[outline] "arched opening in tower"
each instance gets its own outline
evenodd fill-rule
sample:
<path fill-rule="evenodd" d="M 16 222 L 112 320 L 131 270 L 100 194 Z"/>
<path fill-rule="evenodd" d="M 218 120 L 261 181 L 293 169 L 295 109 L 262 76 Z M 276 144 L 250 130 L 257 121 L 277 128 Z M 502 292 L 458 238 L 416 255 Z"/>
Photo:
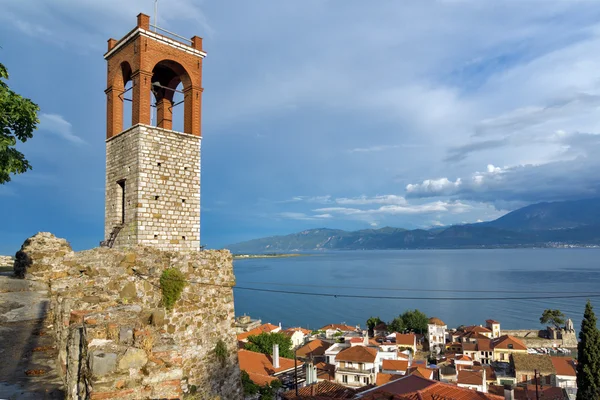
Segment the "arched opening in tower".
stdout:
<path fill-rule="evenodd" d="M 192 117 L 185 114 L 185 110 L 186 98 L 185 93 L 191 86 L 191 81 L 184 67 L 180 64 L 171 60 L 164 60 L 157 63 L 153 69 L 151 94 L 155 112 L 152 124 L 165 129 L 174 130 L 182 132 L 186 131 L 186 119 Z"/>

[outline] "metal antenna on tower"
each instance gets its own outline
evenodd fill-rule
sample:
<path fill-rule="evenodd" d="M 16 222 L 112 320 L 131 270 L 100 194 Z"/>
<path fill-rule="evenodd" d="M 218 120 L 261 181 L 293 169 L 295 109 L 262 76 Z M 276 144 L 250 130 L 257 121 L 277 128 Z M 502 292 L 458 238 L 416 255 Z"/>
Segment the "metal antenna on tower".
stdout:
<path fill-rule="evenodd" d="M 154 3 L 154 29 L 156 33 L 158 25 L 157 22 L 158 4 L 158 0 L 155 0 Z"/>

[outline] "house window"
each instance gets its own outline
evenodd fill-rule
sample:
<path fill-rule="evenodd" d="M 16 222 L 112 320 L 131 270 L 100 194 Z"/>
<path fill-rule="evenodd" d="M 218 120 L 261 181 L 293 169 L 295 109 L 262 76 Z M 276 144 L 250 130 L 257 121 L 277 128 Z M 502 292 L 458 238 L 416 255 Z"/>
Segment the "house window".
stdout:
<path fill-rule="evenodd" d="M 362 363 L 358 363 L 358 368 L 359 370 L 363 370 L 364 369 L 364 365 Z"/>
<path fill-rule="evenodd" d="M 347 362 L 346 364 L 347 368 L 353 368 L 353 363 L 351 362 Z"/>
<path fill-rule="evenodd" d="M 523 376 L 522 374 L 522 382 L 526 382 L 528 381 L 528 377 L 525 373 Z"/>
<path fill-rule="evenodd" d="M 500 356 L 500 360 L 504 361 L 505 360 L 505 356 L 504 353 L 501 353 Z"/>
<path fill-rule="evenodd" d="M 360 377 L 359 375 L 355 375 L 354 377 L 354 381 L 356 382 L 360 382 Z"/>
<path fill-rule="evenodd" d="M 342 382 L 344 383 L 348 383 L 348 376 L 346 375 L 342 375 Z"/>
<path fill-rule="evenodd" d="M 513 344 L 508 344 L 508 349 L 513 349 Z"/>
<path fill-rule="evenodd" d="M 369 383 L 369 378 L 367 377 L 365 377 L 364 380 L 365 385 L 368 385 Z"/>
<path fill-rule="evenodd" d="M 549 375 L 545 377 L 545 383 L 549 385 L 551 384 L 551 378 Z"/>

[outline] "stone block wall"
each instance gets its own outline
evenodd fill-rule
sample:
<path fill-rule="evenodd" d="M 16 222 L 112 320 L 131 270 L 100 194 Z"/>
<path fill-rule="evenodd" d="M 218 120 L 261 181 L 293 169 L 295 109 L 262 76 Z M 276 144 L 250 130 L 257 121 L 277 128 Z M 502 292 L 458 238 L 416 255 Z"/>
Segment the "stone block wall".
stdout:
<path fill-rule="evenodd" d="M 16 257 L 15 272 L 30 279 L 45 281 L 49 286 L 51 309 L 59 352 L 58 364 L 63 375 L 68 399 L 134 399 L 183 398 L 188 394 L 194 394 L 201 399 L 243 399 L 237 353 L 237 342 L 234 327 L 233 287 L 235 283 L 231 255 L 228 251 L 169 252 L 141 246 L 128 250 L 101 248 L 74 253 L 66 241 L 47 233 L 40 233 L 26 241 Z M 163 270 L 171 267 L 179 269 L 188 282 L 172 311 L 164 310 L 159 280 Z M 221 359 L 215 352 L 216 345 L 222 341 L 228 351 Z"/>
<path fill-rule="evenodd" d="M 120 223 L 122 211 L 121 206 L 121 187 L 117 182 L 125 180 L 125 223 L 115 242 L 115 247 L 122 248 L 139 244 L 152 246 L 164 250 L 198 250 L 200 246 L 200 137 L 160 128 L 139 124 L 107 140 L 107 167 L 105 237 L 108 238 L 114 226 Z"/>

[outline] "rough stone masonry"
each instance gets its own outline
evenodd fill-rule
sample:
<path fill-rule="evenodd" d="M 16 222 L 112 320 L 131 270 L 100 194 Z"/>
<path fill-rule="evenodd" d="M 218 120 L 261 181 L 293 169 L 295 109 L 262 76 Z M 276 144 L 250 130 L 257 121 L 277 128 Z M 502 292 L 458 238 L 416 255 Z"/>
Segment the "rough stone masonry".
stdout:
<path fill-rule="evenodd" d="M 243 399 L 237 352 L 237 342 L 233 326 L 234 320 L 233 287 L 235 283 L 230 251 L 173 252 L 140 246 L 127 250 L 103 248 L 74 252 L 67 241 L 48 233 L 39 233 L 25 241 L 15 260 L 14 271 L 16 276 L 47 285 L 50 301 L 49 316 L 53 322 L 58 354 L 57 367 L 63 379 L 67 399 L 172 399 L 192 396 L 196 399 Z M 188 283 L 172 311 L 164 310 L 159 278 L 164 270 L 173 267 L 180 270 Z M 219 355 L 215 350 L 218 344 L 226 348 L 226 353 Z"/>

